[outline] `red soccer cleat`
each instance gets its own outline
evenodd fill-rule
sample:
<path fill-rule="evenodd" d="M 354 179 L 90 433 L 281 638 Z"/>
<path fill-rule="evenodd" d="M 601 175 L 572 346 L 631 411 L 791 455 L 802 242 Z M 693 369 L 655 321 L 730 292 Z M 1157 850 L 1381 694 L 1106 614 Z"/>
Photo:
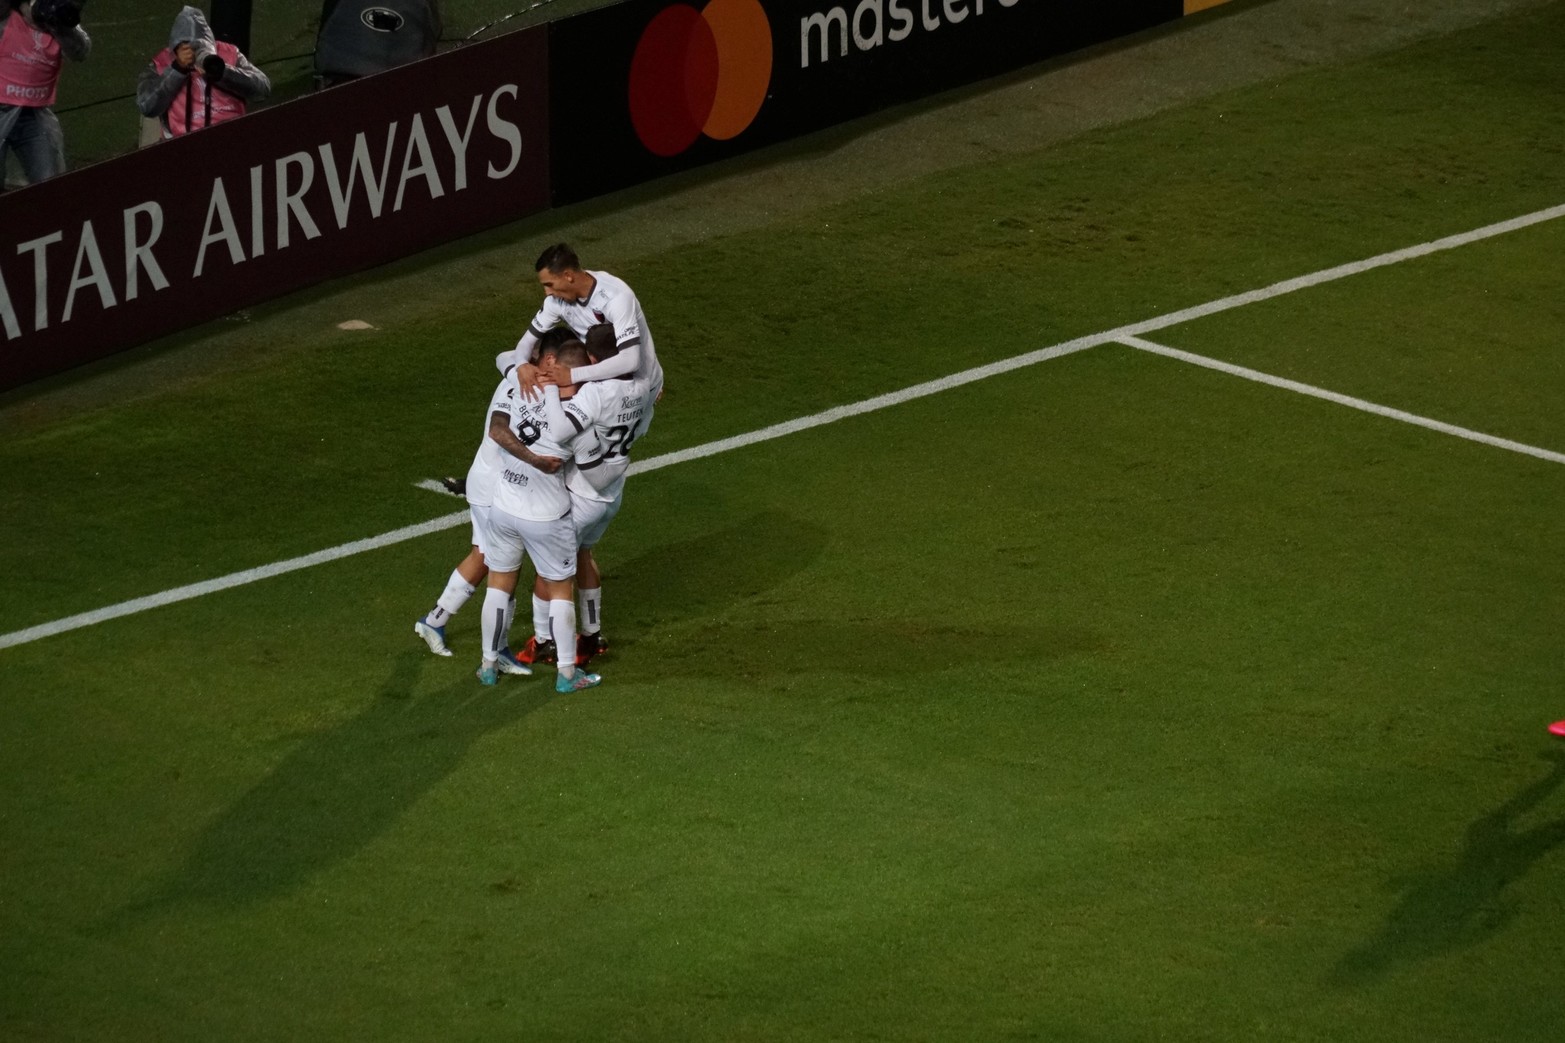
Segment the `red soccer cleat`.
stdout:
<path fill-rule="evenodd" d="M 528 638 L 527 642 L 523 649 L 516 655 L 516 659 L 522 663 L 530 665 L 538 663 L 554 664 L 557 659 L 557 654 L 555 642 L 551 640 L 540 642 L 534 636 Z"/>

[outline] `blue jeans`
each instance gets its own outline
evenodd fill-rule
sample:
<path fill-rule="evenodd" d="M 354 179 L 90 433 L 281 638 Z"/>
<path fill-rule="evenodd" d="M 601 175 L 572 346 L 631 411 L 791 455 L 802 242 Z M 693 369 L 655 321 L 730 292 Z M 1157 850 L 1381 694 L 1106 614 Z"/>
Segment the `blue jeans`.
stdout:
<path fill-rule="evenodd" d="M 6 154 L 14 149 L 29 184 L 63 173 L 65 169 L 63 134 L 58 120 L 51 108 L 0 105 L 0 172 L 3 172 Z"/>

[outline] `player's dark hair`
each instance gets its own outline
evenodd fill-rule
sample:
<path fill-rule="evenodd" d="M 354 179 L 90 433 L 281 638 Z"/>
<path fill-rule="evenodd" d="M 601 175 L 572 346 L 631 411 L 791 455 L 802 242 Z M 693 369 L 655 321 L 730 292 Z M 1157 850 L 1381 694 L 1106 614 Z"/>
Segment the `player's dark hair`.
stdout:
<path fill-rule="evenodd" d="M 544 355 L 556 353 L 561 345 L 575 338 L 575 333 L 566 325 L 557 325 L 552 327 L 539 337 L 530 357 L 530 362 L 537 363 Z"/>
<path fill-rule="evenodd" d="M 573 249 L 568 244 L 561 242 L 547 247 L 539 256 L 535 265 L 535 271 L 563 272 L 573 270 L 581 270 L 580 261 Z"/>
<path fill-rule="evenodd" d="M 557 359 L 560 364 L 573 368 L 588 365 L 590 360 L 586 347 L 579 340 L 571 339 L 560 345 L 557 351 Z"/>
<path fill-rule="evenodd" d="M 558 325 L 552 327 L 539 338 L 538 350 L 542 352 L 549 351 L 557 351 L 560 346 L 576 338 L 574 333 L 568 326 Z"/>

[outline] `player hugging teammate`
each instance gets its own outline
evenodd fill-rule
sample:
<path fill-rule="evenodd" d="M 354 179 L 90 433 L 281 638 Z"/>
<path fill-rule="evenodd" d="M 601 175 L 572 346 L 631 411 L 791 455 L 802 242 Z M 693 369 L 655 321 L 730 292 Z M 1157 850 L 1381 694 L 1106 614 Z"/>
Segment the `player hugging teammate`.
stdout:
<path fill-rule="evenodd" d="M 546 248 L 534 266 L 546 299 L 515 348 L 495 358 L 502 377 L 487 412 L 485 433 L 465 483 L 473 524 L 472 549 L 453 573 L 433 609 L 413 625 L 434 653 L 449 656 L 444 627 L 488 575 L 482 622 L 483 658 L 477 674 L 482 684 L 495 685 L 500 673 L 529 674 L 534 663 L 556 663 L 556 691 L 574 691 L 601 684 L 601 676 L 579 669 L 608 648 L 602 633 L 602 585 L 593 550 L 621 507 L 631 446 L 648 430 L 664 379 L 641 305 L 628 285 L 608 272 L 584 270 L 568 244 Z M 508 634 L 515 607 L 514 594 L 523 555 L 534 563 L 533 634 L 519 654 L 511 651 Z"/>

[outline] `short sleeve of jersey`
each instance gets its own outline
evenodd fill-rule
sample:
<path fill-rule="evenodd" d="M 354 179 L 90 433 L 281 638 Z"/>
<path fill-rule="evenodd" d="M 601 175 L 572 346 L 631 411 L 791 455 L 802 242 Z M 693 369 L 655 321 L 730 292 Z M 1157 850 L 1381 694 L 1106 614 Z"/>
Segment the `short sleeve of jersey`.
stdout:
<path fill-rule="evenodd" d="M 532 321 L 530 329 L 535 336 L 541 337 L 560 322 L 562 318 L 556 298 L 546 296 L 542 305 Z"/>
<path fill-rule="evenodd" d="M 593 425 L 597 402 L 597 397 L 594 389 L 597 385 L 587 384 L 578 388 L 576 394 L 562 404 L 562 409 L 578 431 L 585 431 Z"/>
<path fill-rule="evenodd" d="M 589 383 L 579 388 L 574 396 L 562 405 L 568 416 L 581 432 L 601 426 L 600 419 L 604 406 L 605 385 L 598 383 Z M 587 462 L 602 452 L 596 438 L 578 440 L 576 458 L 578 463 Z"/>
<path fill-rule="evenodd" d="M 515 394 L 515 386 L 509 374 L 498 383 L 491 401 L 489 413 L 502 412 L 509 414 L 514 414 L 513 406 Z"/>
<path fill-rule="evenodd" d="M 606 306 L 605 315 L 615 329 L 617 345 L 622 349 L 640 344 L 642 336 L 639 317 L 639 310 L 635 296 L 627 290 L 623 292 L 615 294 Z"/>
<path fill-rule="evenodd" d="M 592 464 L 602 456 L 602 445 L 595 439 L 582 438 L 573 443 L 573 460 L 578 467 Z"/>

